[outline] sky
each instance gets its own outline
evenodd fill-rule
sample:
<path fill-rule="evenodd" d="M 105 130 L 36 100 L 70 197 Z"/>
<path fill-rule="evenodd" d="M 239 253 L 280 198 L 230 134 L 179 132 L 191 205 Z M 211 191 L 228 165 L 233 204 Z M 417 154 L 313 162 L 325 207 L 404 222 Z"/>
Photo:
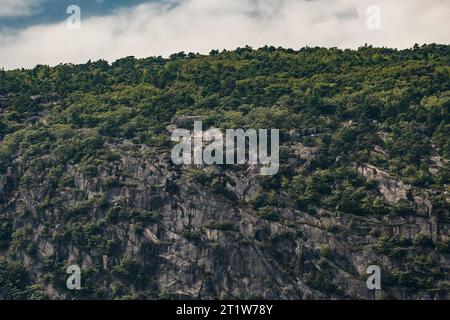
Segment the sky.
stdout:
<path fill-rule="evenodd" d="M 357 48 L 365 44 L 397 48 L 408 48 L 416 44 L 433 43 L 450 44 L 450 0 L 225 0 L 68 0 L 0 0 L 0 69 L 31 68 L 38 64 L 56 65 L 60 63 L 84 63 L 90 60 L 106 59 L 110 62 L 125 56 L 146 57 L 160 55 L 166 57 L 177 51 L 207 53 L 214 49 L 232 49 L 249 45 L 255 48 L 270 45 L 296 49 L 306 46 Z M 67 12 L 68 7 L 74 5 L 80 9 L 79 20 L 75 11 Z"/>

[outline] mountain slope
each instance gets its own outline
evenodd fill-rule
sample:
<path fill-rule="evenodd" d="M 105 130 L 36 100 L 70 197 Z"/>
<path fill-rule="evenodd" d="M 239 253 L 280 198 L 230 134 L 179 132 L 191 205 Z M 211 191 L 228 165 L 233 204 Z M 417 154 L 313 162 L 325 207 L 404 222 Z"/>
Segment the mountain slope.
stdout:
<path fill-rule="evenodd" d="M 269 47 L 253 50 L 248 47 L 204 56 L 180 53 L 167 58 L 135 59 L 129 56 L 110 65 L 104 61 L 0 72 L 0 265 L 0 298 L 93 298 L 246 298 L 301 299 L 355 298 L 370 299 L 448 299 L 450 258 L 449 219 L 450 46 L 429 45 L 402 51 L 364 47 L 356 51 L 318 48 L 295 50 Z M 170 132 L 188 115 L 201 116 L 205 128 L 279 128 L 281 133 L 280 170 L 274 177 L 259 176 L 252 166 L 175 166 L 170 159 Z M 71 291 L 66 288 L 66 267 L 75 263 L 82 268 L 82 291 Z M 382 290 L 372 291 L 366 288 L 366 267 L 379 264 L 382 275 Z"/>

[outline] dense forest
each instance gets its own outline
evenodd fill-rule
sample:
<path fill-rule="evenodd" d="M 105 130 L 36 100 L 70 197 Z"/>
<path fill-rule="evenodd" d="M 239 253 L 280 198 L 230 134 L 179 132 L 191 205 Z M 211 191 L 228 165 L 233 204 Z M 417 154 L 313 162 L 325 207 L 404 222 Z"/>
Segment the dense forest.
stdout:
<path fill-rule="evenodd" d="M 128 57 L 109 63 L 102 60 L 79 65 L 63 64 L 53 67 L 39 65 L 30 70 L 0 70 L 0 298 L 178 298 L 182 297 L 235 298 L 448 298 L 450 286 L 449 188 L 450 172 L 450 46 L 433 44 L 402 50 L 364 46 L 356 50 L 316 48 L 291 49 L 264 47 L 256 50 L 249 47 L 228 51 L 213 51 L 208 55 L 178 52 L 169 58 L 153 57 L 142 59 Z M 172 145 L 168 128 L 175 116 L 202 116 L 204 127 L 231 128 L 280 128 L 280 173 L 267 177 L 249 174 L 246 165 L 215 167 L 176 167 L 169 164 Z M 228 270 L 233 258 L 230 252 L 251 245 L 268 267 L 266 272 Z M 354 286 L 365 285 L 365 267 L 373 263 L 382 265 L 385 292 L 373 296 Z M 75 263 L 83 266 L 83 290 L 76 292 L 65 288 L 66 266 Z M 218 213 L 195 222 L 200 210 L 205 216 L 213 209 L 201 207 L 215 200 L 234 214 Z M 180 251 L 195 260 L 184 270 L 171 255 Z M 189 219 L 183 203 L 192 197 L 197 206 Z M 243 279 L 258 280 L 262 287 L 239 286 Z M 293 261 L 295 242 L 307 253 Z M 333 277 L 338 269 L 353 279 L 349 286 L 339 276 Z M 252 192 L 240 192 L 239 184 L 246 180 Z M 173 282 L 163 277 L 173 269 Z M 148 169 L 159 179 L 147 179 Z M 188 185 L 197 195 L 181 190 Z M 130 249 L 130 238 L 140 249 Z M 269 277 L 279 273 L 278 281 Z"/>

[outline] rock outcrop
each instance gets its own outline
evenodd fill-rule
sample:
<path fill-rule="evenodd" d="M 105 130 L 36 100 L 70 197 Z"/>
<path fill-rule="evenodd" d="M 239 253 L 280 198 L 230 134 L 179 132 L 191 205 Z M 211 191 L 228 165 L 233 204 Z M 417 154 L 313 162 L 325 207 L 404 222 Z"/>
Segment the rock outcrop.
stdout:
<path fill-rule="evenodd" d="M 98 166 L 96 177 L 89 176 L 77 165 L 67 167 L 63 177 L 71 182 L 49 194 L 48 180 L 32 188 L 15 188 L 14 171 L 0 178 L 3 216 L 13 222 L 15 231 L 7 254 L 26 265 L 30 282 L 41 286 L 48 298 L 91 297 L 116 298 L 125 296 L 139 298 L 214 298 L 321 299 L 357 298 L 362 299 L 393 298 L 397 299 L 420 298 L 426 299 L 449 298 L 444 285 L 448 279 L 449 254 L 436 251 L 425 242 L 448 240 L 449 216 L 439 217 L 422 216 L 362 217 L 321 209 L 316 213 L 298 212 L 286 198 L 278 201 L 285 204 L 273 209 L 277 219 L 262 218 L 250 203 L 263 190 L 258 176 L 247 170 L 233 170 L 211 167 L 204 170 L 222 181 L 223 189 L 213 190 L 192 175 L 197 168 L 172 166 L 167 153 L 159 154 L 147 147 L 125 143 L 109 147 L 121 156 L 107 166 Z M 392 204 L 404 199 L 414 201 L 409 187 L 373 166 L 365 165 L 357 169 L 367 178 L 376 181 L 381 194 Z M 403 276 L 415 281 L 417 274 L 437 275 L 434 283 L 441 283 L 443 287 L 413 290 L 395 280 L 403 258 L 420 256 L 431 260 L 419 270 Z M 83 278 L 85 289 L 79 293 L 66 290 L 64 266 L 78 264 L 87 276 Z M 372 291 L 366 288 L 366 268 L 373 264 L 381 264 L 384 284 L 382 291 Z M 293 145 L 298 158 L 310 159 L 312 151 Z M 24 174 L 34 181 L 40 180 L 30 171 Z M 51 199 L 61 199 L 57 204 Z"/>

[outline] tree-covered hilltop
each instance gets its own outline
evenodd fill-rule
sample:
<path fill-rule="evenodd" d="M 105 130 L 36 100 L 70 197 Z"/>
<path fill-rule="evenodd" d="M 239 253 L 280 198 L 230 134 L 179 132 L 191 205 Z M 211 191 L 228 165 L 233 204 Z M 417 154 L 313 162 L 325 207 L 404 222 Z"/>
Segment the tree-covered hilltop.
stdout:
<path fill-rule="evenodd" d="M 450 258 L 449 222 L 450 134 L 450 46 L 432 44 L 401 50 L 365 46 L 355 50 L 305 48 L 298 50 L 268 47 L 255 50 L 249 47 L 206 55 L 178 53 L 168 59 L 153 57 L 144 59 L 124 58 L 109 64 L 102 60 L 81 65 L 37 66 L 31 70 L 0 71 L 0 264 L 0 297 L 26 298 L 59 297 L 123 298 L 138 297 L 225 297 L 306 298 L 339 297 L 380 298 L 364 289 L 364 264 L 382 263 L 386 285 L 385 297 L 448 297 Z M 280 172 L 271 178 L 251 174 L 245 166 L 203 167 L 177 167 L 170 164 L 170 134 L 167 128 L 174 116 L 202 115 L 204 127 L 235 128 L 277 128 L 281 131 Z M 70 261 L 83 265 L 90 280 L 88 287 L 76 294 L 65 289 L 64 268 Z M 250 252 L 242 255 L 255 270 L 229 270 L 233 252 L 251 244 L 260 254 L 257 259 Z M 171 255 L 194 250 L 189 269 Z M 258 279 L 260 285 L 238 287 L 241 279 Z M 299 245 L 303 255 L 293 262 L 294 248 Z M 345 284 L 337 271 L 349 274 L 352 282 Z M 184 270 L 187 278 L 176 278 L 176 271 Z M 195 254 L 208 256 L 206 263 Z M 263 260 L 267 273 L 259 270 Z M 278 283 L 269 277 L 279 274 Z M 140 245 L 130 249 L 130 241 Z M 171 282 L 163 274 L 175 276 Z M 204 281 L 196 292 L 199 279 Z M 274 288 L 272 293 L 263 288 Z"/>

